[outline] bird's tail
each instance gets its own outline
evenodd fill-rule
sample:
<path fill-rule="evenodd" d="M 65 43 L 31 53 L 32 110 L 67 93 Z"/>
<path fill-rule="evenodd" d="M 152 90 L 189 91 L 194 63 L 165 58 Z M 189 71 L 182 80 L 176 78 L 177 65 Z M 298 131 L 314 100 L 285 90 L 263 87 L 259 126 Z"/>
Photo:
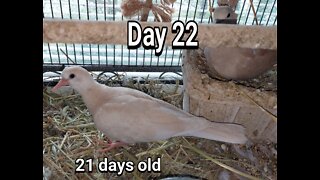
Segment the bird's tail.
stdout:
<path fill-rule="evenodd" d="M 226 123 L 222 123 L 212 122 L 210 126 L 204 129 L 194 132 L 192 132 L 192 136 L 213 140 L 225 142 L 237 144 L 245 144 L 248 140 L 245 134 L 245 129 L 243 126 L 236 124 Z"/>

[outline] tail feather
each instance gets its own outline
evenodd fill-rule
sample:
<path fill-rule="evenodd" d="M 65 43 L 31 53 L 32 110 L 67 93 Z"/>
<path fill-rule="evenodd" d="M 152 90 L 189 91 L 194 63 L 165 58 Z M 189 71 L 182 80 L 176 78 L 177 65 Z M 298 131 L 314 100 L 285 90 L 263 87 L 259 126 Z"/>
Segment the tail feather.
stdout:
<path fill-rule="evenodd" d="M 205 128 L 205 129 L 194 132 L 192 132 L 191 136 L 193 136 L 207 139 L 225 142 L 236 144 L 245 144 L 248 140 L 245 134 L 245 129 L 243 126 L 236 124 L 218 123 L 214 122 L 210 127 Z"/>

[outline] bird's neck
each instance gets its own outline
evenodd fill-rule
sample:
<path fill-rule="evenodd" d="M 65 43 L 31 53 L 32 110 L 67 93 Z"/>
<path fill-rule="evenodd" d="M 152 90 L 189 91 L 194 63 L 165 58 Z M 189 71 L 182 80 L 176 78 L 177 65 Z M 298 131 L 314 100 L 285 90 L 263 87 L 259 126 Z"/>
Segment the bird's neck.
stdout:
<path fill-rule="evenodd" d="M 108 97 L 109 97 L 106 89 L 110 88 L 106 86 L 98 83 L 97 82 L 93 82 L 91 86 L 88 87 L 81 92 L 79 92 L 81 95 L 90 113 L 93 115 L 98 108 L 100 107 L 107 101 Z"/>

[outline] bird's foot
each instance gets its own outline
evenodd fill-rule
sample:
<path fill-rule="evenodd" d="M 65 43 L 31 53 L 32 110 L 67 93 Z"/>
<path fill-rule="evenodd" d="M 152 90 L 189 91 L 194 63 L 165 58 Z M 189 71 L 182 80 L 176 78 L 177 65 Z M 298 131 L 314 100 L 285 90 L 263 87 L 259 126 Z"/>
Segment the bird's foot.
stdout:
<path fill-rule="evenodd" d="M 101 152 L 103 152 L 101 153 L 109 151 L 117 147 L 120 147 L 128 144 L 119 141 L 113 142 L 112 141 L 112 140 L 105 136 L 104 137 L 105 140 L 103 140 L 96 138 L 95 141 L 97 144 L 98 145 L 104 146 L 105 147 L 96 151 Z"/>
<path fill-rule="evenodd" d="M 110 141 L 107 145 L 107 147 L 99 150 L 97 151 L 101 153 L 109 151 L 117 147 L 120 147 L 128 144 L 121 142 L 111 142 L 110 144 Z"/>

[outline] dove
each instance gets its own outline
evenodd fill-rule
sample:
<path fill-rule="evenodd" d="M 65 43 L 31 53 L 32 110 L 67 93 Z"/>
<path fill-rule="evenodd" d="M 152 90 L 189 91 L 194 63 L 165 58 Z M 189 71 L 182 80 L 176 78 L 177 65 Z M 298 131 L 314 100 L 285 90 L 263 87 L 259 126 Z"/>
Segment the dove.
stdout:
<path fill-rule="evenodd" d="M 131 144 L 164 140 L 174 137 L 182 136 L 195 137 L 224 142 L 236 144 L 245 144 L 247 140 L 244 127 L 237 124 L 213 122 L 201 117 L 195 116 L 166 102 L 155 98 L 140 91 L 129 88 L 121 87 L 111 87 L 98 83 L 91 75 L 88 71 L 80 66 L 65 67 L 61 74 L 61 80 L 52 89 L 54 92 L 61 87 L 69 85 L 80 94 L 84 102 L 92 116 L 96 128 L 113 141 L 107 149 L 119 146 Z"/>
<path fill-rule="evenodd" d="M 221 47 L 215 48 L 209 47 L 205 47 L 204 52 L 206 63 L 209 68 L 208 75 L 212 77 L 221 77 L 225 79 L 240 80 L 247 80 L 255 78 L 272 69 L 277 62 L 277 50 L 262 49 L 258 49 L 231 47 Z"/>
<path fill-rule="evenodd" d="M 221 6 L 214 9 L 214 15 L 213 13 L 214 22 L 212 23 L 221 24 L 237 24 L 237 15 L 231 7 L 227 6 Z"/>

